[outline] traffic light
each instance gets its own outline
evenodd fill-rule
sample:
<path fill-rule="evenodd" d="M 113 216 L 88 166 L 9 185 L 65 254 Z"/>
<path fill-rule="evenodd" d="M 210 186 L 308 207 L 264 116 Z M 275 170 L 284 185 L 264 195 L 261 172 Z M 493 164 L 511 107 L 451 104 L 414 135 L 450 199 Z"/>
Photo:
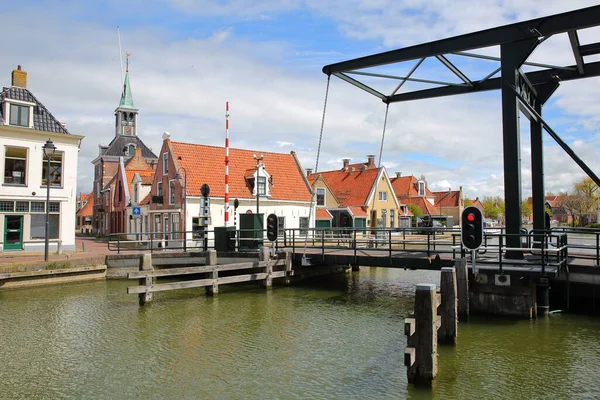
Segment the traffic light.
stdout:
<path fill-rule="evenodd" d="M 278 217 L 274 214 L 269 214 L 267 217 L 267 237 L 269 241 L 276 241 L 278 236 Z"/>
<path fill-rule="evenodd" d="M 473 206 L 469 206 L 464 209 L 461 218 L 461 238 L 463 246 L 470 250 L 476 250 L 481 246 L 483 239 L 483 216 L 481 210 Z"/>

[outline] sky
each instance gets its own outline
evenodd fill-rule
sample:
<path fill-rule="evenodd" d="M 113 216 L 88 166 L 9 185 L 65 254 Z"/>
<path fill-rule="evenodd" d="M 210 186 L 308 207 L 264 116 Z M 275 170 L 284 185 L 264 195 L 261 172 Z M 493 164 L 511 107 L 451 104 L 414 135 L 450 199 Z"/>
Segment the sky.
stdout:
<path fill-rule="evenodd" d="M 5 32 L 19 32 L 3 41 L 3 53 L 0 59 L 0 85 L 10 86 L 10 73 L 19 64 L 28 74 L 28 88 L 73 134 L 84 135 L 79 156 L 78 192 L 91 192 L 93 176 L 92 160 L 99 155 L 98 145 L 106 145 L 114 138 L 114 111 L 118 104 L 122 85 L 120 56 L 130 52 L 130 78 L 135 106 L 139 109 L 139 137 L 158 154 L 164 131 L 170 132 L 172 141 L 225 146 L 225 101 L 230 102 L 230 147 L 287 153 L 295 150 L 303 167 L 315 170 L 327 82 L 324 65 L 511 23 L 595 5 L 595 0 L 483 0 L 476 2 L 468 0 L 229 0 L 22 1 L 5 3 L 0 12 Z M 500 91 L 390 104 L 381 162 L 390 174 L 425 176 L 431 191 L 456 190 L 462 186 L 465 197 L 504 196 Z M 379 99 L 333 76 L 328 93 L 318 171 L 340 169 L 345 158 L 364 163 L 370 153 L 379 158 L 386 108 Z M 600 77 L 562 83 L 542 111 L 545 119 L 595 172 L 600 168 Z M 545 191 L 556 193 L 570 189 L 585 173 L 544 133 Z M 528 61 L 568 65 L 575 64 L 566 35 L 555 35 L 541 44 Z M 529 124 L 521 117 L 522 196 L 531 194 Z M 497 67 L 498 63 L 455 56 L 450 60 L 474 79 L 481 79 Z M 456 81 L 456 77 L 434 60 L 426 60 L 414 78 Z M 600 41 L 600 27 L 580 31 L 581 45 Z M 414 64 L 404 63 L 388 70 L 399 76 L 406 73 Z M 389 92 L 391 83 L 373 82 L 375 86 Z M 416 83 L 405 85 L 407 90 L 427 88 Z M 500 50 L 491 47 L 485 54 L 498 55 Z M 117 26 L 120 32 L 122 54 L 119 50 Z M 594 55 L 585 62 L 600 60 Z"/>

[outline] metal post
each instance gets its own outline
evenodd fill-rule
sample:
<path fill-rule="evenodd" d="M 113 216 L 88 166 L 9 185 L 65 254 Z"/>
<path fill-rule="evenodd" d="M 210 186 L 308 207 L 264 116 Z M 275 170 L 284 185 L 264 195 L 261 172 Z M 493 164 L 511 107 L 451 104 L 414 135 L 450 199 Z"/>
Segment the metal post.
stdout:
<path fill-rule="evenodd" d="M 47 190 L 46 203 L 45 228 L 45 244 L 44 257 L 44 261 L 49 261 L 49 212 L 50 190 L 50 156 L 51 155 L 47 154 L 47 179 L 46 186 Z"/>

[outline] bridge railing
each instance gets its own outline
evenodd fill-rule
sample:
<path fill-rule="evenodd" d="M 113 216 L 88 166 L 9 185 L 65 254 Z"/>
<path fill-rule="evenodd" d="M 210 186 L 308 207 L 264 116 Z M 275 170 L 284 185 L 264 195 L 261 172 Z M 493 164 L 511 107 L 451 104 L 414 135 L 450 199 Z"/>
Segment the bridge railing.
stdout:
<path fill-rule="evenodd" d="M 569 257 L 582 260 L 591 260 L 595 266 L 600 266 L 600 229 L 588 228 L 562 227 L 553 227 L 551 232 L 559 232 L 567 234 L 569 238 Z"/>

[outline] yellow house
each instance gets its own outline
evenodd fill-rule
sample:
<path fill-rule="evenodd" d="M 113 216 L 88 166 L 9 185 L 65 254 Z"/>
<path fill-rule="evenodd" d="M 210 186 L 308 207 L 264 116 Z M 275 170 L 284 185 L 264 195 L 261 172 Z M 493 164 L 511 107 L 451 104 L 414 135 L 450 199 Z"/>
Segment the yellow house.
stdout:
<path fill-rule="evenodd" d="M 322 210 L 320 216 L 326 217 L 323 211 L 327 211 L 331 216 L 331 227 L 374 227 L 389 228 L 398 226 L 398 212 L 399 204 L 393 190 L 391 182 L 384 167 L 376 167 L 374 161 L 375 156 L 369 154 L 367 163 L 350 164 L 348 159 L 344 159 L 342 168 L 338 170 L 321 172 L 314 174 L 310 174 L 308 178 L 315 191 L 317 208 Z M 324 221 L 321 226 L 325 226 Z"/>

